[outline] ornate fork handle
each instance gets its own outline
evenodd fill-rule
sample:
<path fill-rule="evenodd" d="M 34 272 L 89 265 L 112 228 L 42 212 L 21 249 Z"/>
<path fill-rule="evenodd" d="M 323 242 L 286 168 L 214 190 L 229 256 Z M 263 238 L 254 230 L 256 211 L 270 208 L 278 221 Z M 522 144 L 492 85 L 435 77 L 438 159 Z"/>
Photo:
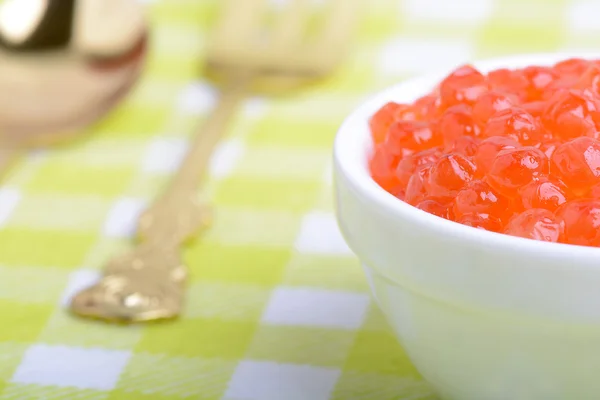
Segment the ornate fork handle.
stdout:
<path fill-rule="evenodd" d="M 201 228 L 207 226 L 210 216 L 208 207 L 200 203 L 197 197 L 198 185 L 205 171 L 212 151 L 225 130 L 227 123 L 245 96 L 249 76 L 244 75 L 237 79 L 230 79 L 231 84 L 223 88 L 218 104 L 201 129 L 197 131 L 186 156 L 170 184 L 160 198 L 141 215 L 138 226 L 138 244 L 129 254 L 110 260 L 100 281 L 94 285 L 76 294 L 71 302 L 71 310 L 77 315 L 102 319 L 132 322 L 176 317 L 183 307 L 185 282 L 187 277 L 187 270 L 181 260 L 179 251 L 186 241 L 195 236 Z"/>

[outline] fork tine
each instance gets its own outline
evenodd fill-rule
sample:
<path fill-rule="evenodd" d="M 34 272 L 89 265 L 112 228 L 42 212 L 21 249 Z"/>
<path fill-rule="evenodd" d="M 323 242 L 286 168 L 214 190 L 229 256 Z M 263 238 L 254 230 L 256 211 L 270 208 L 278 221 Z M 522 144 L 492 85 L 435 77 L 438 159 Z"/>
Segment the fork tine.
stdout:
<path fill-rule="evenodd" d="M 272 46 L 277 49 L 283 49 L 298 45 L 306 31 L 307 22 L 311 12 L 311 4 L 310 0 L 289 0 L 289 4 L 284 5 L 278 17 L 277 22 L 273 29 L 272 33 L 273 37 Z"/>
<path fill-rule="evenodd" d="M 268 0 L 220 0 L 221 5 L 220 16 L 214 28 L 213 34 L 211 36 L 215 47 L 221 46 L 227 48 L 236 47 L 245 47 L 249 41 L 258 39 L 258 35 L 264 13 L 267 10 L 265 4 Z"/>
<path fill-rule="evenodd" d="M 326 23 L 318 35 L 318 43 L 314 44 L 314 51 L 323 61 L 324 66 L 331 67 L 339 61 L 345 54 L 349 46 L 352 41 L 352 37 L 359 21 L 359 13 L 364 0 L 329 0 L 324 20 Z"/>

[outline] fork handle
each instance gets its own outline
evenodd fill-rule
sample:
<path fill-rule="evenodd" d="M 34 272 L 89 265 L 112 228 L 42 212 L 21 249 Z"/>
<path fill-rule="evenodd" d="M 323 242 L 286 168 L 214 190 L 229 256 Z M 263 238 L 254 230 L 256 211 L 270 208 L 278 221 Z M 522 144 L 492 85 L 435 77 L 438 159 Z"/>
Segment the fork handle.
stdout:
<path fill-rule="evenodd" d="M 230 121 L 247 95 L 247 90 L 251 77 L 245 73 L 232 77 L 222 89 L 215 107 L 206 120 L 194 133 L 188 152 L 171 182 L 161 196 L 140 218 L 138 229 L 138 234 L 143 242 L 152 242 L 164 248 L 175 248 L 195 233 L 206 222 L 208 211 L 198 203 L 196 195 L 199 183 L 206 171 L 210 157 L 216 145 L 223 136 Z"/>
<path fill-rule="evenodd" d="M 212 153 L 215 147 L 224 134 L 231 120 L 246 97 L 249 79 L 248 75 L 238 75 L 222 88 L 215 107 L 202 126 L 197 129 L 191 142 L 189 150 L 167 190 L 163 196 L 179 196 L 196 191 L 199 180 L 203 177 Z"/>

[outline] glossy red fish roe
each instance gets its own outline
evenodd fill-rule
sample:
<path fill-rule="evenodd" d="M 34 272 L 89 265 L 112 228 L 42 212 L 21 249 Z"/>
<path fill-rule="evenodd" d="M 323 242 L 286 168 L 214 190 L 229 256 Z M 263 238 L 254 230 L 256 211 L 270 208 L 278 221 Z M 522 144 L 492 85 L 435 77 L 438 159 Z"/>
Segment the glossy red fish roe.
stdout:
<path fill-rule="evenodd" d="M 494 216 L 488 214 L 480 213 L 473 213 L 469 214 L 466 214 L 456 219 L 456 222 L 469 226 L 480 229 L 495 232 L 500 232 L 503 230 L 503 226 L 499 219 Z"/>
<path fill-rule="evenodd" d="M 513 107 L 508 109 L 503 110 L 493 115 L 488 121 L 483 130 L 483 137 L 501 136 L 513 138 L 522 145 L 527 146 L 538 144 L 544 139 L 544 132 L 541 126 L 531 114 L 520 108 Z"/>
<path fill-rule="evenodd" d="M 448 219 L 450 215 L 450 209 L 449 205 L 432 198 L 425 198 L 425 199 L 416 204 L 415 207 L 434 215 L 444 218 Z"/>
<path fill-rule="evenodd" d="M 405 201 L 411 205 L 415 205 L 419 203 L 425 199 L 428 195 L 427 186 L 431 168 L 430 166 L 422 166 L 416 170 L 410 178 L 406 188 L 405 197 Z"/>
<path fill-rule="evenodd" d="M 496 92 L 509 94 L 515 96 L 521 101 L 527 101 L 527 90 L 530 85 L 530 83 L 526 76 L 522 71 L 503 68 L 488 72 L 488 83 L 491 90 Z"/>
<path fill-rule="evenodd" d="M 386 138 L 388 130 L 395 120 L 396 111 L 400 109 L 403 106 L 394 102 L 389 102 L 378 110 L 370 119 L 369 122 L 371 133 L 373 140 L 377 144 L 382 143 Z"/>
<path fill-rule="evenodd" d="M 442 114 L 435 125 L 435 130 L 436 134 L 443 139 L 444 143 L 448 144 L 464 136 L 475 136 L 479 134 L 479 126 L 476 125 L 471 114 L 471 108 L 463 104 L 450 107 Z"/>
<path fill-rule="evenodd" d="M 592 93 L 596 95 L 600 95 L 600 65 L 594 64 L 590 64 L 585 72 L 580 76 L 576 82 L 573 87 L 579 90 L 588 90 Z"/>
<path fill-rule="evenodd" d="M 416 119 L 421 120 L 430 120 L 436 117 L 440 114 L 441 110 L 441 101 L 438 95 L 429 94 L 422 97 L 416 100 L 411 109 L 414 113 Z"/>
<path fill-rule="evenodd" d="M 525 210 L 534 208 L 539 209 L 545 209 L 550 211 L 554 211 L 560 206 L 565 203 L 573 197 L 568 188 L 559 180 L 555 178 L 547 177 L 531 182 L 520 188 L 518 192 L 521 204 Z"/>
<path fill-rule="evenodd" d="M 410 178 L 417 169 L 418 168 L 426 165 L 430 165 L 437 161 L 442 154 L 441 150 L 438 148 L 433 148 L 412 154 L 405 157 L 399 162 L 396 171 L 397 178 L 404 188 L 406 187 Z"/>
<path fill-rule="evenodd" d="M 486 177 L 488 183 L 501 194 L 510 198 L 518 196 L 518 189 L 534 180 L 547 176 L 549 169 L 549 161 L 545 154 L 540 150 L 534 147 L 523 147 L 519 148 L 501 150 L 496 156 Z"/>
<path fill-rule="evenodd" d="M 542 101 L 530 101 L 532 102 L 528 102 L 520 104 L 520 107 L 534 117 L 538 118 L 542 116 L 545 108 L 546 106 L 546 102 Z"/>
<path fill-rule="evenodd" d="M 585 197 L 587 198 L 591 198 L 596 199 L 600 198 L 600 183 L 593 185 L 588 191 Z"/>
<path fill-rule="evenodd" d="M 505 233 L 516 236 L 543 241 L 554 242 L 558 242 L 561 236 L 562 229 L 560 221 L 552 212 L 545 209 L 538 209 L 535 208 L 527 210 L 512 218 L 505 228 Z"/>
<path fill-rule="evenodd" d="M 503 136 L 493 136 L 483 140 L 479 145 L 475 157 L 475 161 L 478 168 L 482 173 L 487 173 L 491 168 L 493 162 L 497 154 L 502 150 L 520 147 L 519 143 L 514 138 Z"/>
<path fill-rule="evenodd" d="M 542 116 L 542 121 L 545 127 L 551 132 L 553 136 L 562 140 L 567 140 L 583 136 L 587 136 L 594 137 L 598 126 L 600 126 L 600 100 L 588 92 L 577 90 L 564 90 L 556 93 L 549 99 Z"/>
<path fill-rule="evenodd" d="M 489 88 L 484 75 L 479 71 L 468 64 L 457 69 L 442 81 L 439 85 L 441 105 L 446 108 L 454 105 L 465 104 L 472 105 L 482 93 L 486 92 Z"/>
<path fill-rule="evenodd" d="M 564 237 L 562 241 L 567 243 L 588 246 L 600 246 L 600 200 L 596 199 L 591 200 L 581 199 L 565 203 L 556 213 L 558 217 L 562 222 L 564 229 Z"/>
<path fill-rule="evenodd" d="M 554 173 L 576 194 L 580 195 L 584 195 L 591 187 L 600 182 L 600 141 L 589 137 L 581 137 L 572 140 L 561 145 L 555 150 L 552 156 L 552 165 Z"/>
<path fill-rule="evenodd" d="M 515 95 L 498 92 L 490 91 L 479 96 L 475 102 L 472 111 L 472 117 L 475 123 L 482 127 L 485 126 L 489 119 L 498 112 L 511 108 L 518 104 L 518 100 Z"/>
<path fill-rule="evenodd" d="M 452 154 L 441 157 L 432 167 L 428 179 L 428 187 L 429 195 L 436 197 L 454 197 L 466 184 L 474 179 L 476 171 L 476 167 L 474 163 L 466 157 L 459 154 Z"/>
<path fill-rule="evenodd" d="M 479 145 L 479 141 L 477 138 L 469 136 L 463 136 L 454 140 L 446 145 L 443 150 L 446 154 L 452 153 L 455 154 L 460 154 L 464 156 L 470 157 L 474 157 L 477 153 Z"/>
<path fill-rule="evenodd" d="M 394 122 L 389 129 L 385 141 L 386 146 L 391 153 L 398 155 L 404 155 L 442 145 L 442 138 L 433 131 L 427 122 L 419 121 L 412 121 L 400 120 Z"/>
<path fill-rule="evenodd" d="M 397 198 L 431 214 L 475 228 L 543 241 L 558 242 L 600 247 L 600 60 L 568 59 L 551 66 L 533 66 L 517 69 L 498 69 L 485 74 L 470 66 L 463 66 L 452 72 L 429 93 L 408 104 L 391 101 L 383 105 L 368 121 L 375 150 L 369 161 L 370 174 L 378 184 Z"/>
<path fill-rule="evenodd" d="M 531 66 L 523 69 L 522 72 L 528 82 L 528 85 L 526 91 L 526 98 L 531 101 L 541 100 L 546 87 L 556 80 L 560 79 L 560 75 L 551 68 L 542 66 Z"/>
<path fill-rule="evenodd" d="M 381 187 L 390 192 L 394 192 L 402 188 L 402 186 L 396 175 L 395 170 L 399 162 L 399 157 L 391 154 L 385 146 L 380 145 L 376 149 L 369 163 L 371 174 L 373 178 Z"/>
<path fill-rule="evenodd" d="M 460 218 L 464 215 L 477 213 L 493 215 L 502 221 L 506 221 L 512 214 L 510 210 L 508 200 L 502 196 L 492 188 L 486 182 L 479 180 L 475 180 L 470 182 L 462 189 L 458 192 L 453 202 L 453 215 Z"/>
<path fill-rule="evenodd" d="M 555 151 L 562 143 L 561 141 L 557 140 L 549 140 L 539 144 L 538 148 L 545 153 L 549 160 L 551 158 Z"/>
<path fill-rule="evenodd" d="M 553 70 L 560 75 L 567 76 L 574 76 L 579 77 L 588 69 L 591 64 L 589 60 L 578 58 L 570 58 L 557 63 L 553 66 Z"/>

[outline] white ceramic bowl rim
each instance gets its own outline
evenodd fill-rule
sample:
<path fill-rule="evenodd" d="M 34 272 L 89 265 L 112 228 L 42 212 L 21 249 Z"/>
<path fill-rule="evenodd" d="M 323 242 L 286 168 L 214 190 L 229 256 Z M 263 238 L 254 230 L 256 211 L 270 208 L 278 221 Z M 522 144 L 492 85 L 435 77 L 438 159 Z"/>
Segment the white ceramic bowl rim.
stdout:
<path fill-rule="evenodd" d="M 368 168 L 368 157 L 372 150 L 372 143 L 368 126 L 368 120 L 375 111 L 388 101 L 410 102 L 433 88 L 450 71 L 446 70 L 405 81 L 376 94 L 361 105 L 349 116 L 343 122 L 337 134 L 334 145 L 334 157 L 338 168 L 348 180 L 351 189 L 359 192 L 371 202 L 371 207 L 376 207 L 393 219 L 400 219 L 424 226 L 443 235 L 453 236 L 461 239 L 496 247 L 504 251 L 519 251 L 531 253 L 542 253 L 549 257 L 572 261 L 578 258 L 597 258 L 600 265 L 600 248 L 551 243 L 527 239 L 476 229 L 429 214 L 401 201 L 381 188 L 371 177 Z M 498 68 L 517 68 L 532 65 L 550 65 L 568 58 L 600 59 L 600 53 L 573 52 L 571 53 L 558 53 L 519 55 L 481 61 L 471 63 L 483 72 Z M 572 268 L 577 263 L 569 263 L 568 267 Z M 584 265 L 576 268 L 587 268 Z"/>

